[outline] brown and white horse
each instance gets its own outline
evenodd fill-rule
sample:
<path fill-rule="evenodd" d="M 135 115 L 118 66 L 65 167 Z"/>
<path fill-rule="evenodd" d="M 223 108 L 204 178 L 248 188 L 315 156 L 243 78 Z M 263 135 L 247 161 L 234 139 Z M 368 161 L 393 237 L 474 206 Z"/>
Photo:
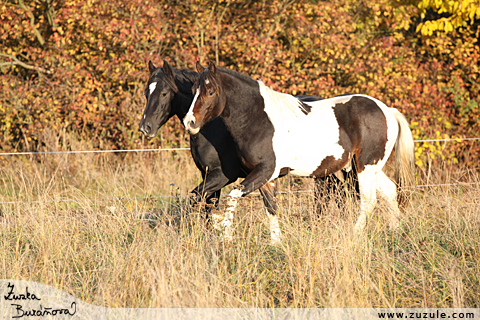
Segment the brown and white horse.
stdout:
<path fill-rule="evenodd" d="M 217 118 L 210 122 L 190 138 L 191 155 L 204 180 L 192 191 L 194 203 L 201 203 L 203 198 L 207 204 L 217 205 L 221 195 L 221 189 L 225 186 L 234 182 L 239 178 L 245 178 L 251 170 L 241 162 L 237 152 L 236 144 L 221 119 Z M 187 113 L 194 98 L 192 88 L 198 77 L 198 73 L 192 70 L 171 68 L 165 60 L 163 67 L 155 67 L 151 61 L 148 65 L 150 75 L 145 89 L 146 105 L 142 118 L 139 125 L 139 130 L 148 138 L 155 137 L 159 128 L 163 126 L 170 118 L 176 116 L 180 119 L 184 118 Z M 318 197 L 328 200 L 330 199 L 330 191 L 335 191 L 340 184 L 337 177 L 333 176 L 323 179 L 317 179 L 315 183 Z M 273 184 L 266 184 L 260 188 L 264 203 L 270 216 L 275 216 L 277 208 L 275 198 L 275 192 Z M 319 97 L 304 95 L 297 98 L 307 101 L 321 100 Z M 348 173 L 340 173 L 341 176 L 350 176 L 353 181 L 355 175 Z M 206 215 L 209 216 L 209 208 Z"/>
<path fill-rule="evenodd" d="M 225 237 L 231 239 L 233 234 L 232 219 L 238 198 L 246 195 L 286 173 L 300 176 L 323 177 L 341 170 L 350 170 L 353 166 L 357 169 L 360 194 L 360 215 L 355 226 L 356 231 L 364 228 L 368 215 L 375 208 L 377 191 L 388 201 L 391 215 L 391 224 L 394 228 L 398 223 L 399 211 L 396 186 L 381 170 L 396 146 L 395 169 L 396 183 L 400 186 L 411 184 L 414 178 L 414 144 L 407 120 L 400 112 L 369 96 L 357 94 L 347 95 L 311 102 L 302 101 L 290 95 L 274 91 L 260 82 L 233 71 L 216 68 L 212 62 L 207 69 L 197 63 L 197 71 L 201 74 L 194 86 L 195 95 L 189 111 L 183 120 L 188 133 L 195 134 L 213 118 L 220 116 L 238 146 L 242 161 L 251 171 L 239 188 L 232 190 L 228 196 L 226 213 L 221 223 L 225 229 Z M 270 216 L 272 241 L 280 241 L 277 216 Z"/>

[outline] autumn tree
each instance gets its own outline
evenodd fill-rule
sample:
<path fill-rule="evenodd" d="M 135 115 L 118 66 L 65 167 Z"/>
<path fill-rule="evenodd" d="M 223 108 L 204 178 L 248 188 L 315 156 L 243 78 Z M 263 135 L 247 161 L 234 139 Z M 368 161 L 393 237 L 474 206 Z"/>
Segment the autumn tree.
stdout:
<path fill-rule="evenodd" d="M 148 75 L 147 63 L 150 59 L 159 66 L 164 58 L 178 68 L 194 68 L 196 60 L 214 60 L 221 67 L 233 69 L 263 81 L 274 89 L 293 94 L 309 94 L 325 97 L 346 93 L 369 94 L 400 110 L 407 115 L 416 138 L 480 136 L 478 102 L 479 92 L 479 58 L 477 15 L 477 1 L 440 1 L 342 0 L 331 1 L 289 0 L 258 1 L 202 0 L 169 1 L 163 0 L 8 0 L 0 5 L 0 132 L 0 146 L 4 151 L 50 150 L 54 147 L 46 137 L 51 134 L 58 142 L 65 133 L 90 143 L 93 148 L 134 148 L 147 144 L 154 146 L 184 143 L 185 134 L 178 120 L 165 125 L 158 139 L 146 143 L 138 132 L 138 125 L 145 102 L 143 94 Z M 480 147 L 458 143 L 445 146 L 417 144 L 417 161 L 424 164 L 427 157 L 478 165 L 475 156 L 480 156 Z M 461 26 L 449 32 L 414 32 L 439 19 L 448 20 L 454 28 L 459 24 L 459 16 L 462 20 Z M 66 149 L 74 147 L 62 142 L 59 147 Z"/>
<path fill-rule="evenodd" d="M 476 0 L 413 0 L 408 3 L 415 5 L 420 10 L 420 14 L 423 21 L 417 27 L 417 31 L 421 31 L 423 35 L 431 35 L 436 31 L 452 32 L 454 28 L 463 27 L 473 23 L 480 18 L 480 1 Z M 426 15 L 433 12 L 435 16 L 431 18 Z"/>

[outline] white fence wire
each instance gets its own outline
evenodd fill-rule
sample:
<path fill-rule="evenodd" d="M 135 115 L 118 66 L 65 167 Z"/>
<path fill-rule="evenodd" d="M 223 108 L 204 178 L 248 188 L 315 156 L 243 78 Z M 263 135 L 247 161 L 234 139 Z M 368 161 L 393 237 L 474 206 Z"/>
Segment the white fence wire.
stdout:
<path fill-rule="evenodd" d="M 149 152 L 172 151 L 187 151 L 191 148 L 159 148 L 157 149 L 135 149 L 113 150 L 87 150 L 65 151 L 57 151 L 35 152 L 20 152 L 0 153 L 0 156 L 8 156 L 31 155 L 43 155 L 66 154 L 71 154 L 94 153 L 117 153 L 140 152 Z M 432 139 L 418 140 L 414 140 L 415 143 L 426 142 L 446 142 L 451 141 L 455 142 L 466 141 L 473 141 L 480 140 L 480 138 L 446 138 L 444 139 Z"/>
<path fill-rule="evenodd" d="M 115 153 L 138 152 L 144 152 L 167 151 L 186 151 L 191 149 L 189 148 L 160 148 L 158 149 L 137 149 L 115 150 L 90 150 L 68 151 L 59 151 L 37 152 L 18 152 L 4 153 L 0 153 L 0 156 L 25 155 L 42 155 L 65 154 L 71 154 L 94 153 Z"/>
<path fill-rule="evenodd" d="M 187 151 L 191 148 L 161 148 L 157 149 L 136 149 L 114 150 L 87 150 L 65 151 L 33 152 L 22 152 L 0 153 L 0 156 L 40 155 L 71 154 L 102 153 L 116 153 L 139 152 L 149 152 L 172 151 Z M 187 198 L 189 195 L 182 195 L 178 196 L 155 196 L 133 197 L 101 198 L 83 199 L 89 201 L 107 201 L 130 200 L 149 200 L 175 198 Z M 54 202 L 78 202 L 78 199 L 52 199 L 50 200 L 43 200 L 9 201 L 0 202 L 1 204 L 39 203 Z M 418 188 L 440 187 L 455 186 L 459 186 L 480 185 L 480 182 L 458 182 L 456 183 L 433 184 L 421 185 L 416 185 L 411 187 Z M 478 141 L 480 138 L 445 138 L 443 139 L 434 139 L 414 140 L 415 143 L 430 142 L 447 142 L 454 141 L 452 142 L 467 141 Z M 300 193 L 305 193 L 314 192 L 311 190 L 300 190 L 296 191 L 285 191 L 277 192 L 277 194 Z M 251 193 L 257 195 L 260 193 Z"/>

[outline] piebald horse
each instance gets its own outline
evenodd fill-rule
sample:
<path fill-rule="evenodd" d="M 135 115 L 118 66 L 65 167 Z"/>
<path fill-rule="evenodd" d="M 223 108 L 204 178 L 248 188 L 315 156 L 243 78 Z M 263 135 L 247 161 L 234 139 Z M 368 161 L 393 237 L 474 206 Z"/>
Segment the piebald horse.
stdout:
<path fill-rule="evenodd" d="M 209 204 L 217 204 L 221 194 L 221 189 L 225 186 L 234 182 L 239 178 L 245 178 L 251 170 L 243 164 L 237 153 L 237 147 L 231 135 L 220 117 L 211 121 L 189 138 L 192 157 L 204 180 L 192 191 L 194 203 L 198 203 L 203 199 Z M 192 87 L 199 76 L 197 72 L 186 69 L 177 69 L 171 67 L 165 60 L 162 67 L 156 67 L 152 62 L 148 63 L 150 75 L 144 92 L 147 102 L 139 127 L 140 132 L 150 139 L 155 137 L 159 128 L 163 126 L 171 117 L 176 116 L 181 120 L 185 117 L 194 98 Z M 274 215 L 277 209 L 274 196 L 274 184 L 267 184 L 259 188 L 269 215 Z M 333 175 L 326 182 L 320 179 L 317 182 L 317 189 L 326 190 L 337 188 L 338 179 Z M 308 101 L 315 101 L 321 98 L 306 95 L 299 98 Z M 328 198 L 328 192 L 323 196 Z"/>
<path fill-rule="evenodd" d="M 377 192 L 388 201 L 391 227 L 397 227 L 400 212 L 397 199 L 396 183 L 399 187 L 410 185 L 414 178 L 414 144 L 407 120 L 398 110 L 388 107 L 380 101 L 367 95 L 353 94 L 310 102 L 300 100 L 290 95 L 274 91 L 261 82 L 236 72 L 218 68 L 211 61 L 206 69 L 197 62 L 197 71 L 201 74 L 193 87 L 195 95 L 190 108 L 183 121 L 186 129 L 192 135 L 198 134 L 203 126 L 219 115 L 238 146 L 242 161 L 251 171 L 245 180 L 228 194 L 226 211 L 221 222 L 226 240 L 233 237 L 232 218 L 238 199 L 271 182 L 278 177 L 287 173 L 299 176 L 314 177 L 324 177 L 340 170 L 349 171 L 353 166 L 357 171 L 360 195 L 360 214 L 354 228 L 357 232 L 365 227 L 367 216 L 375 209 Z M 395 145 L 395 183 L 388 178 L 382 170 Z M 281 241 L 281 235 L 276 215 L 269 215 L 273 241 Z M 403 192 L 397 197 L 402 200 Z"/>

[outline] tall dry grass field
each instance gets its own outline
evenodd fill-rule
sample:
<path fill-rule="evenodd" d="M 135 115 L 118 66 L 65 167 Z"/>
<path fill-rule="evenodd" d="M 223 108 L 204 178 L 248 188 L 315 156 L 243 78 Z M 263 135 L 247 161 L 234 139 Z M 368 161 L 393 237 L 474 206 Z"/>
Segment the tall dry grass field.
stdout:
<path fill-rule="evenodd" d="M 355 235 L 352 230 L 358 213 L 355 201 L 348 199 L 344 212 L 332 205 L 324 216 L 315 215 L 312 193 L 284 193 L 279 195 L 280 222 L 284 237 L 282 246 L 269 245 L 268 223 L 261 198 L 255 194 L 241 200 L 235 219 L 235 242 L 225 243 L 218 234 L 203 222 L 197 210 L 191 208 L 183 196 L 201 180 L 188 152 L 169 152 L 121 155 L 55 155 L 5 159 L 0 169 L 0 277 L 4 279 L 26 279 L 54 286 L 90 303 L 111 307 L 451 307 L 480 307 L 480 186 L 454 186 L 413 190 L 412 201 L 404 213 L 401 225 L 396 231 L 389 230 L 387 212 L 380 201 L 363 234 Z M 286 177 L 276 182 L 280 191 L 305 190 L 311 189 L 311 180 Z M 459 177 L 443 170 L 429 176 L 430 182 L 453 182 Z M 470 179 L 478 181 L 473 174 Z"/>

